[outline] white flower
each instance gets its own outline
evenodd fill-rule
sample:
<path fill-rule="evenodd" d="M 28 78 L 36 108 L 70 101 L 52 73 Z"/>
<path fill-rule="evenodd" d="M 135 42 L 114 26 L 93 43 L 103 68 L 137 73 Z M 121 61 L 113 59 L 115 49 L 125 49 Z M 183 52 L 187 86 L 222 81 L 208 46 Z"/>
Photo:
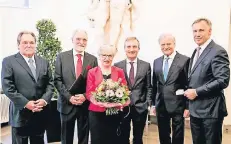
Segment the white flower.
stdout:
<path fill-rule="evenodd" d="M 115 95 L 116 93 L 116 96 L 120 98 L 123 97 L 123 93 L 122 89 L 117 89 Z"/>
<path fill-rule="evenodd" d="M 115 92 L 114 94 L 113 90 L 106 90 L 106 97 L 111 97 L 115 96 Z"/>
<path fill-rule="evenodd" d="M 107 86 L 108 84 L 109 88 L 111 88 L 115 87 L 115 83 L 110 79 L 107 80 Z"/>

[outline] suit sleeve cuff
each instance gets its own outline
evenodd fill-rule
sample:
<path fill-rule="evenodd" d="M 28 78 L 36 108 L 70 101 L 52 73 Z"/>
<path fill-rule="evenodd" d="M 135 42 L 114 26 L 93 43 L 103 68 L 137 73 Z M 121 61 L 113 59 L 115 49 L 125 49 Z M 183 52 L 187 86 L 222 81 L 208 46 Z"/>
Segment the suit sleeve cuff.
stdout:
<path fill-rule="evenodd" d="M 48 104 L 46 100 L 42 99 L 40 99 L 44 101 L 46 107 L 47 103 Z"/>

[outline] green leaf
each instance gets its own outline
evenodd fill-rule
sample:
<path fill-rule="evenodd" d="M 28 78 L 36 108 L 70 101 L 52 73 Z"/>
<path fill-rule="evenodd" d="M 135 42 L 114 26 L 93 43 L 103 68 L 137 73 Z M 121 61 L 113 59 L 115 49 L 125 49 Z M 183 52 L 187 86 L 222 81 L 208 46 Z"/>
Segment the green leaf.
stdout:
<path fill-rule="evenodd" d="M 57 37 L 55 35 L 57 29 L 56 28 L 55 24 L 49 19 L 42 19 L 38 21 L 37 20 L 36 26 L 37 32 L 38 30 L 37 53 L 38 55 L 48 60 L 49 62 L 52 73 L 54 73 L 55 67 L 55 62 L 57 54 L 61 52 L 62 50 L 61 43 Z M 57 99 L 57 90 L 55 90 L 55 93 L 54 95 Z"/>

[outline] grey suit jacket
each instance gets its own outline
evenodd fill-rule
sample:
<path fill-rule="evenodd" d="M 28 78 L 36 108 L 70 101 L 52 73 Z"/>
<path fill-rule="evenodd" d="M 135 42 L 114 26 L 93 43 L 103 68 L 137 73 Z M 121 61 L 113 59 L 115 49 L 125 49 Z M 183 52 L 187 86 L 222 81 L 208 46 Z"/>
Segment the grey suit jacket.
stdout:
<path fill-rule="evenodd" d="M 73 108 L 74 107 L 85 107 L 86 109 L 87 110 L 89 103 L 88 101 L 85 101 L 82 106 L 76 106 L 72 105 L 69 101 L 71 97 L 71 95 L 68 90 L 72 85 L 76 79 L 75 71 L 73 54 L 73 50 L 71 50 L 69 51 L 63 52 L 58 55 L 57 57 L 55 69 L 55 77 L 54 82 L 55 80 L 55 85 L 59 93 L 58 102 L 58 111 L 61 113 L 65 114 L 69 114 Z M 97 66 L 97 58 L 94 56 L 86 52 L 84 53 L 83 66 L 82 73 L 84 77 L 87 77 L 87 73 L 89 69 Z"/>
<path fill-rule="evenodd" d="M 204 49 L 203 53 L 202 53 L 192 69 L 191 71 L 191 67 L 196 50 L 193 54 L 190 63 L 188 81 L 188 87 L 196 90 L 198 96 L 193 100 L 189 101 L 189 107 L 190 113 L 193 117 L 202 118 L 215 118 L 227 116 L 227 112 L 225 99 L 223 90 L 228 86 L 230 78 L 229 60 L 228 55 L 225 49 L 220 46 L 213 41 L 211 41 L 208 46 Z"/>
<path fill-rule="evenodd" d="M 10 106 L 10 124 L 14 127 L 19 127 L 23 126 L 30 121 L 30 119 L 34 112 L 29 111 L 28 109 L 24 108 L 27 103 L 31 100 L 35 100 L 42 99 L 49 103 L 52 97 L 54 88 L 53 83 L 53 78 L 50 69 L 48 61 L 40 57 L 35 55 L 36 71 L 36 78 L 34 78 L 30 69 L 27 63 L 19 52 L 17 54 L 4 58 L 2 64 L 2 73 L 1 71 L 2 86 L 4 93 L 11 101 Z M 39 113 L 43 113 L 43 111 Z"/>
<path fill-rule="evenodd" d="M 128 85 L 129 89 L 131 92 L 131 105 L 135 107 L 138 113 L 143 113 L 141 112 L 147 111 L 149 105 L 151 105 L 152 88 L 151 83 L 151 68 L 149 63 L 138 59 L 137 62 L 137 73 L 136 73 L 134 85 L 131 85 L 129 78 L 127 74 L 126 64 L 126 60 L 120 61 L 122 62 L 115 63 L 115 67 L 116 66 L 124 70 L 125 75 Z"/>
<path fill-rule="evenodd" d="M 183 113 L 185 108 L 186 110 L 188 107 L 188 102 L 187 98 L 182 95 L 176 95 L 176 90 L 181 89 L 186 90 L 187 86 L 188 70 L 189 62 L 190 58 L 181 54 L 177 52 L 170 67 L 166 81 L 164 79 L 163 72 L 162 67 L 163 69 L 163 62 L 164 56 L 162 56 L 154 60 L 153 67 L 153 81 L 152 79 L 153 85 L 153 98 L 152 96 L 153 103 L 156 107 L 157 112 L 164 112 L 166 111 L 170 113 Z"/>

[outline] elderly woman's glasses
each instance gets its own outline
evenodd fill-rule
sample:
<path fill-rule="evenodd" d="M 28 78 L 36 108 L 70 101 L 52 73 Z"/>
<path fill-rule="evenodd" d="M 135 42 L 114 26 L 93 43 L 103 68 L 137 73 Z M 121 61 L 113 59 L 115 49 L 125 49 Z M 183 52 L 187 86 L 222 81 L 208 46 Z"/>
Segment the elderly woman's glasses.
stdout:
<path fill-rule="evenodd" d="M 103 59 L 106 59 L 108 57 L 110 59 L 114 58 L 113 57 L 113 55 L 109 55 L 103 54 L 101 55 Z"/>

